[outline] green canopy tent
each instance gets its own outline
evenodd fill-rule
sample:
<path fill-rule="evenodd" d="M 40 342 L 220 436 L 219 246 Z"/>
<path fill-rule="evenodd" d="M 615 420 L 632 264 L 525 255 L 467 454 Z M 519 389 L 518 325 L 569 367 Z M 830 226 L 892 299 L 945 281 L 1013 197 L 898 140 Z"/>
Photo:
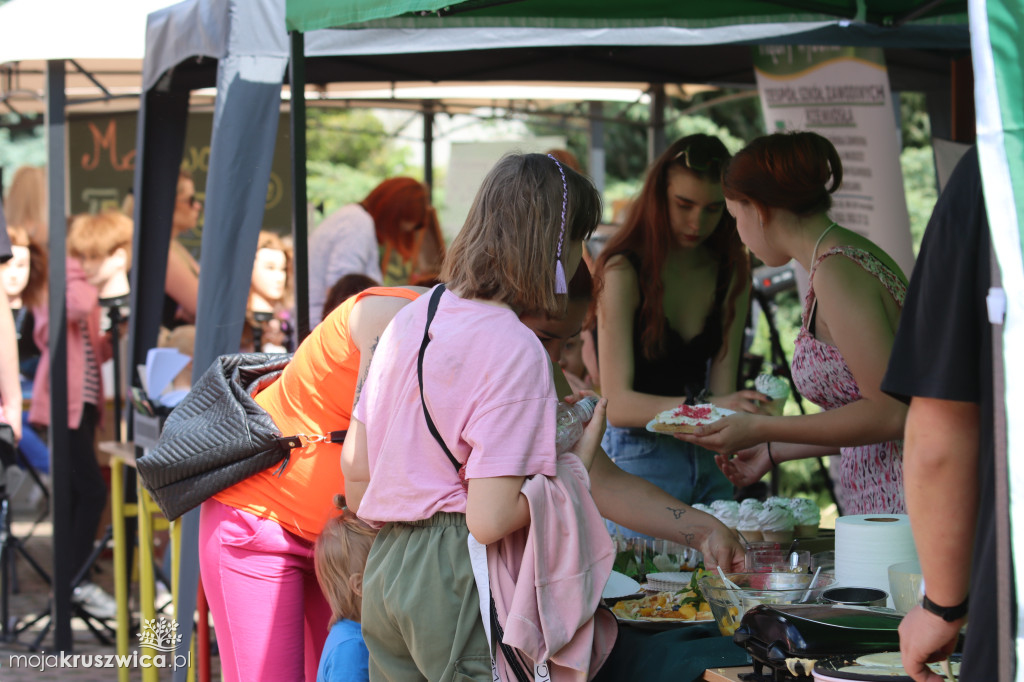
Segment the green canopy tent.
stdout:
<path fill-rule="evenodd" d="M 301 32 L 327 28 L 366 39 L 375 31 L 394 31 L 404 43 L 379 60 L 385 50 L 366 49 L 351 72 L 399 67 L 451 79 L 497 73 L 520 79 L 541 68 L 562 78 L 587 78 L 591 67 L 608 72 L 648 66 L 648 81 L 666 75 L 668 60 L 655 65 L 645 60 L 666 47 L 662 40 L 671 34 L 693 48 L 689 53 L 668 51 L 663 56 L 692 56 L 692 70 L 701 74 L 690 82 L 730 82 L 752 71 L 742 63 L 742 51 L 724 48 L 723 44 L 801 43 L 806 44 L 875 44 L 893 48 L 887 55 L 894 89 L 899 89 L 901 48 L 950 49 L 963 35 L 965 2 L 894 0 L 759 2 L 736 0 L 700 4 L 642 0 L 632 3 L 574 0 L 466 0 L 459 2 L 440 0 L 287 0 L 287 26 L 293 33 L 292 76 L 305 74 Z M 1002 349 L 1024 348 L 1022 292 L 1024 285 L 1021 249 L 1024 221 L 1018 206 L 1024 207 L 1024 58 L 1020 50 L 1019 29 L 1024 23 L 1024 3 L 1019 0 L 970 0 L 970 21 L 977 114 L 977 138 L 993 239 L 1007 302 L 1001 337 Z M 1005 415 L 1019 413 L 1024 401 L 1019 387 L 1024 376 L 1024 359 L 1006 350 L 997 364 L 997 386 L 1005 385 L 996 441 L 1001 450 L 1003 536 L 1012 538 L 1001 547 L 1000 565 L 1005 567 L 1024 537 L 1011 536 L 1013 512 L 1024 508 L 1019 486 L 1012 485 L 1024 474 L 1024 466 L 1013 467 L 1015 452 L 1024 452 L 1024 440 Z M 1013 663 L 1012 599 L 1000 599 L 1000 651 L 1003 664 Z M 415 38 L 428 31 L 434 35 L 434 52 L 425 56 Z M 1010 580 L 1024 585 L 1024 573 L 1018 576 L 1001 575 L 1001 595 L 1010 595 Z M 323 77 L 317 66 L 307 69 L 312 81 Z M 400 56 L 417 53 L 415 63 Z M 473 50 L 473 59 L 459 59 Z M 1004 665 L 1005 680 L 1011 665 Z"/>
<path fill-rule="evenodd" d="M 1020 0 L 970 0 L 970 10 L 977 118 L 977 139 L 985 198 L 993 246 L 1006 299 L 1001 334 L 993 333 L 1001 352 L 995 353 L 997 475 L 1002 483 L 997 490 L 999 508 L 1009 508 L 1009 513 L 997 517 L 997 537 L 1011 540 L 999 544 L 999 567 L 1007 566 L 1013 561 L 1015 575 L 1000 575 L 999 595 L 1010 594 L 1011 584 L 1024 585 L 1024 565 L 1014 558 L 1017 548 L 1024 548 L 1024 538 L 1019 521 L 1024 509 L 1024 487 L 1021 480 L 1024 470 L 1019 458 L 1024 451 L 1024 431 L 1017 427 L 1012 416 L 1022 414 L 1024 399 L 1021 383 L 1024 378 L 1024 357 L 1012 350 L 1024 347 L 1024 266 L 1021 249 L 1024 233 L 1024 58 L 1019 33 L 1024 21 L 1024 3 Z M 1014 639 L 1001 635 L 1022 619 L 1020 600 L 1000 599 L 996 606 L 1000 622 L 1000 659 L 1005 665 L 1019 659 L 1024 645 L 1018 630 Z M 1024 672 L 1018 664 L 1015 679 L 1024 680 Z M 990 304 L 989 316 L 999 318 Z M 1002 409 L 998 409 L 1000 397 L 1003 401 Z"/>
<path fill-rule="evenodd" d="M 951 65 L 970 51 L 965 0 L 874 2 L 743 2 L 691 3 L 645 0 L 627 3 L 598 0 L 523 0 L 517 3 L 353 0 L 278 0 L 187 0 L 149 17 L 136 175 L 137 217 L 158 216 L 166 200 L 161 192 L 171 159 L 179 158 L 188 91 L 217 83 L 218 95 L 211 148 L 197 330 L 197 372 L 238 343 L 260 215 L 269 161 L 261 150 L 272 147 L 281 82 L 286 68 L 293 93 L 304 91 L 304 83 L 465 80 L 610 81 L 752 85 L 752 44 L 867 45 L 883 47 L 893 88 L 928 92 L 949 99 Z M 305 277 L 306 212 L 297 208 L 294 217 L 300 330 L 306 308 Z M 135 249 L 140 268 L 160 273 L 166 260 L 166 241 L 141 235 Z M 178 612 L 192 613 L 189 585 L 195 585 L 195 548 L 184 542 Z M 293 198 L 296 207 L 305 207 L 304 148 L 300 143 L 294 151 Z M 157 323 L 135 317 L 131 344 L 136 354 L 153 344 Z M 304 140 L 304 97 L 293 97 L 293 140 Z M 185 519 L 185 535 L 195 537 L 194 514 Z M 150 286 L 138 299 L 150 300 L 162 293 Z M 285 25 L 293 30 L 291 59 Z M 937 126 L 951 128 L 949 117 Z"/>

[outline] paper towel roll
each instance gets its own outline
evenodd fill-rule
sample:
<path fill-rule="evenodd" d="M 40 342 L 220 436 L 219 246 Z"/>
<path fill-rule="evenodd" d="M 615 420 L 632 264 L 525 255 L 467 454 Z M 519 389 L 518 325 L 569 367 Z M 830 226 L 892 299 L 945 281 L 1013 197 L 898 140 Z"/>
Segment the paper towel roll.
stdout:
<path fill-rule="evenodd" d="M 838 517 L 835 527 L 835 552 L 837 585 L 873 587 L 889 593 L 888 568 L 891 564 L 918 559 L 908 515 L 892 514 L 867 514 Z M 891 594 L 888 606 L 892 606 Z"/>

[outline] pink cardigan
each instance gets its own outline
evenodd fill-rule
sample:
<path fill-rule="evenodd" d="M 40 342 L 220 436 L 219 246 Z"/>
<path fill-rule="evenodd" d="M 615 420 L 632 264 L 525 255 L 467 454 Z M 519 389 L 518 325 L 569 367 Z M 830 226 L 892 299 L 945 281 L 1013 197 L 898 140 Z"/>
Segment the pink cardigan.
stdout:
<path fill-rule="evenodd" d="M 487 546 L 488 575 L 499 622 L 504 624 L 504 642 L 517 648 L 535 662 L 549 661 L 549 672 L 553 682 L 591 679 L 611 652 L 617 633 L 617 625 L 611 612 L 598 606 L 614 560 L 614 548 L 602 518 L 590 494 L 589 475 L 581 461 L 573 453 L 559 454 L 556 477 L 534 476 L 524 483 L 522 491 L 529 501 L 531 521 L 528 527 Z M 500 652 L 495 650 L 494 658 L 504 679 L 513 679 Z"/>
<path fill-rule="evenodd" d="M 100 332 L 101 309 L 98 302 L 98 292 L 87 280 L 78 260 L 66 257 L 67 281 L 66 308 L 67 314 L 68 428 L 76 429 L 80 426 L 84 403 L 83 398 L 85 363 L 84 341 L 79 321 L 86 320 L 89 337 L 100 365 L 112 357 L 112 349 L 109 336 Z M 35 320 L 34 339 L 41 353 L 33 384 L 33 395 L 29 415 L 29 422 L 37 424 L 50 425 L 50 402 L 49 310 L 46 304 L 32 308 Z M 101 373 L 99 399 L 101 416 L 104 399 Z"/>

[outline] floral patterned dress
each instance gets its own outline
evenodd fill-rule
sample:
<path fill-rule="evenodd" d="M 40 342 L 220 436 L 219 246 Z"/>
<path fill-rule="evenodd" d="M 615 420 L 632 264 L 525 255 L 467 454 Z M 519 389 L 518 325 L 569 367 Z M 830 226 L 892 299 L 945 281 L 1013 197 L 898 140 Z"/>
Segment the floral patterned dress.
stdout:
<path fill-rule="evenodd" d="M 902 307 L 907 288 L 899 276 L 868 251 L 849 246 L 837 246 L 822 254 L 812 266 L 809 286 L 805 299 L 801 327 L 795 342 L 792 375 L 798 389 L 804 397 L 826 410 L 835 409 L 861 399 L 862 395 L 853 375 L 837 348 L 816 339 L 808 329 L 814 306 L 814 273 L 822 261 L 829 257 L 840 255 L 849 258 L 880 280 L 898 305 Z M 903 441 L 896 440 L 860 446 L 841 448 L 840 481 L 844 514 L 891 513 L 905 513 L 902 464 Z"/>

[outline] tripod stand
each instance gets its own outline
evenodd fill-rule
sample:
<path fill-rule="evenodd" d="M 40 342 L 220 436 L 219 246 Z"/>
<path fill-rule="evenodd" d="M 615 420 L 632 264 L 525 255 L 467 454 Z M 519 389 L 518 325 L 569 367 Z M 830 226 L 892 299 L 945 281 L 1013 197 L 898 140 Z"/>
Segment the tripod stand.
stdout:
<path fill-rule="evenodd" d="M 5 642 L 14 641 L 19 633 L 37 621 L 33 621 L 28 625 L 17 626 L 16 620 L 12 621 L 9 612 L 9 602 L 13 587 L 15 562 L 17 555 L 23 557 L 48 586 L 52 583 L 49 574 L 27 550 L 22 540 L 14 535 L 12 531 L 11 511 L 6 482 L 8 467 L 15 465 L 15 447 L 13 443 L 13 432 L 8 425 L 3 425 L 4 431 L 10 431 L 10 441 L 4 436 L 0 445 L 0 581 L 0 639 Z"/>
<path fill-rule="evenodd" d="M 253 338 L 253 352 L 262 352 L 263 340 L 263 324 L 273 319 L 275 315 L 271 312 L 259 311 L 253 311 L 252 316 L 254 323 L 251 327 Z"/>

